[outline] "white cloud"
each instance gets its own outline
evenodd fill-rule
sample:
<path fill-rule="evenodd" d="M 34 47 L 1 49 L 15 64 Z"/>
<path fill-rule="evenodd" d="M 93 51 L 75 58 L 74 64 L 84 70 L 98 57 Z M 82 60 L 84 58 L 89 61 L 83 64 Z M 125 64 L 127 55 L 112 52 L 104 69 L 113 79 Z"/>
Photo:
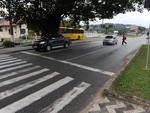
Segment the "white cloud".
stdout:
<path fill-rule="evenodd" d="M 116 23 L 127 24 L 131 24 L 136 25 L 143 26 L 148 28 L 150 23 L 150 12 L 149 12 L 146 10 L 144 10 L 143 13 L 137 12 L 128 12 L 125 14 L 119 14 L 112 19 L 106 19 L 105 18 L 104 23 Z M 103 22 L 100 20 L 98 20 L 94 22 L 90 22 L 90 24 L 100 24 Z"/>

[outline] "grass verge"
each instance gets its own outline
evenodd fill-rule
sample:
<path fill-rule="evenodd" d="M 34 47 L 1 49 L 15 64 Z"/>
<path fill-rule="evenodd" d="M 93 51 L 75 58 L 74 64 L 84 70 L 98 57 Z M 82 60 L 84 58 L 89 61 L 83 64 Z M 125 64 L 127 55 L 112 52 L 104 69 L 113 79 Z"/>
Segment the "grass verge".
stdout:
<path fill-rule="evenodd" d="M 144 70 L 145 66 L 147 51 L 147 45 L 143 45 L 135 57 L 126 68 L 118 77 L 113 83 L 110 89 L 112 91 L 119 94 L 125 94 L 131 96 L 135 96 L 139 98 L 145 99 L 146 100 L 150 100 L 150 70 Z M 150 59 L 150 54 L 149 57 Z M 148 63 L 150 64 L 150 62 Z M 150 65 L 148 66 L 150 67 Z"/>
<path fill-rule="evenodd" d="M 32 45 L 32 42 L 24 42 L 23 45 Z"/>

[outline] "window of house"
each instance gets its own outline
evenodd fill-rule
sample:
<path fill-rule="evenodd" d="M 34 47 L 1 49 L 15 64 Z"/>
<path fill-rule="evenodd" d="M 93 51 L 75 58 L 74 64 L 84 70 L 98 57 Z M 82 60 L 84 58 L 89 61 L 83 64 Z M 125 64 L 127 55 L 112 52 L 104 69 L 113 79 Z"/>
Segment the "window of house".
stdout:
<path fill-rule="evenodd" d="M 26 29 L 20 29 L 20 33 L 23 34 L 27 33 L 26 32 Z"/>

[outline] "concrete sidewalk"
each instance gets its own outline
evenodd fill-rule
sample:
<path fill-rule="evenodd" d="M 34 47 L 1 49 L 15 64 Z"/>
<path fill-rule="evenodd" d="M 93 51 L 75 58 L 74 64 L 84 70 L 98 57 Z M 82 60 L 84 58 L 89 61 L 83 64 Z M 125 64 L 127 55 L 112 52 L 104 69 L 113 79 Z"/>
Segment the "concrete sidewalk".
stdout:
<path fill-rule="evenodd" d="M 122 101 L 120 101 L 113 99 L 104 97 L 100 99 L 99 99 L 97 103 L 93 105 L 89 111 L 86 113 L 150 113 L 150 111 L 148 110 L 146 110 L 140 106 L 134 105 L 135 104 L 126 103 Z"/>
<path fill-rule="evenodd" d="M 32 46 L 15 46 L 17 47 L 9 48 L 0 48 L 0 54 L 5 54 L 8 53 L 6 54 L 10 53 L 17 52 L 21 51 L 32 50 Z"/>

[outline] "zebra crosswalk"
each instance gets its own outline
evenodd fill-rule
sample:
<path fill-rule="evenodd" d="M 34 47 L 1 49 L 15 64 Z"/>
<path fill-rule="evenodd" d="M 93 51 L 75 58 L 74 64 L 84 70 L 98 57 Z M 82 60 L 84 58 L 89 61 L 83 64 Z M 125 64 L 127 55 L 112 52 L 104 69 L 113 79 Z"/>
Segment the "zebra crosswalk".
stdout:
<path fill-rule="evenodd" d="M 91 84 L 83 81 L 78 81 L 74 86 L 70 86 L 69 90 L 65 90 L 68 92 L 63 92 L 62 95 L 57 98 L 52 102 L 48 102 L 45 107 L 41 108 L 37 111 L 37 108 L 31 107 L 38 102 L 40 102 L 43 98 L 47 96 L 51 96 L 55 91 L 59 91 L 63 88 L 67 88 L 65 86 L 71 83 L 76 82 L 76 79 L 70 76 L 65 76 L 58 72 L 53 72 L 51 69 L 42 67 L 15 57 L 9 55 L 3 54 L 4 55 L 0 55 L 0 113 L 60 113 L 67 106 L 72 103 L 72 101 L 79 97 L 82 94 L 89 88 L 91 87 Z M 29 111 L 26 111 L 27 106 L 33 109 Z M 25 91 L 29 91 L 29 93 L 23 94 L 21 94 L 27 92 Z M 36 88 L 37 86 L 41 86 L 40 88 Z M 45 103 L 41 103 L 39 104 L 43 104 Z"/>

